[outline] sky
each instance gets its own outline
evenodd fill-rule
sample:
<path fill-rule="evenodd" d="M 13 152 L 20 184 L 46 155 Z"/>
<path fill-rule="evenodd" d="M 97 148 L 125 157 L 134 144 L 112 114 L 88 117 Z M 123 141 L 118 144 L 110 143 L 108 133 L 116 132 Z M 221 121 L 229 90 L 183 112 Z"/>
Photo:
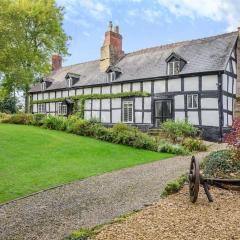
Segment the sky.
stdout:
<path fill-rule="evenodd" d="M 99 59 L 100 55 L 100 49 L 103 43 L 104 38 L 104 34 L 107 30 L 108 22 L 112 21 L 114 26 L 119 25 L 121 33 L 123 37 L 123 49 L 125 53 L 132 52 L 140 49 L 157 46 L 179 41 L 201 38 L 238 30 L 237 29 L 240 25 L 240 0 L 56 0 L 58 6 L 63 6 L 65 15 L 63 26 L 65 31 L 72 39 L 68 44 L 70 55 L 64 58 L 64 66 L 92 60 Z"/>

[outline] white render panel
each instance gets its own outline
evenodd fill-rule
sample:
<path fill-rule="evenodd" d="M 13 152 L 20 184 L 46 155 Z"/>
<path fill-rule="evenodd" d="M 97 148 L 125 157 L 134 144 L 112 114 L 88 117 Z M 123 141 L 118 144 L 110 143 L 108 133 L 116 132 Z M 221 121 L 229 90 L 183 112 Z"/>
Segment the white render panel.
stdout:
<path fill-rule="evenodd" d="M 121 108 L 121 98 L 113 98 L 112 101 L 112 108 Z"/>
<path fill-rule="evenodd" d="M 232 109 L 233 99 L 230 97 L 228 97 L 228 110 L 231 111 L 232 111 Z"/>
<path fill-rule="evenodd" d="M 158 81 L 155 81 L 154 84 L 154 93 L 161 93 L 166 92 L 166 87 L 165 83 L 166 85 L 166 80 L 162 80 Z"/>
<path fill-rule="evenodd" d="M 218 98 L 201 98 L 201 108 L 209 109 L 214 108 L 218 109 L 216 108 L 218 108 Z"/>
<path fill-rule="evenodd" d="M 106 86 L 102 87 L 102 93 L 105 94 L 110 94 L 110 86 Z"/>
<path fill-rule="evenodd" d="M 232 93 L 232 89 L 233 79 L 232 77 L 229 77 L 228 88 L 228 92 L 231 93 Z"/>
<path fill-rule="evenodd" d="M 93 90 L 93 94 L 100 94 L 100 87 L 94 87 Z"/>
<path fill-rule="evenodd" d="M 68 91 L 63 91 L 62 95 L 63 93 L 63 97 L 68 97 Z"/>
<path fill-rule="evenodd" d="M 37 100 L 37 94 L 33 94 L 33 99 L 34 101 Z"/>
<path fill-rule="evenodd" d="M 188 122 L 192 123 L 194 125 L 199 125 L 199 119 L 198 112 L 196 111 L 188 111 L 187 114 L 188 118 Z"/>
<path fill-rule="evenodd" d="M 139 81 L 138 83 L 133 83 L 132 86 L 132 91 L 140 91 L 141 90 L 141 86 Z"/>
<path fill-rule="evenodd" d="M 185 112 L 181 111 L 182 112 L 175 112 L 175 120 L 182 120 L 180 121 L 185 120 Z"/>
<path fill-rule="evenodd" d="M 49 96 L 48 92 L 47 92 L 43 94 L 44 99 L 48 99 L 49 97 Z"/>
<path fill-rule="evenodd" d="M 184 91 L 198 91 L 199 89 L 199 78 L 197 77 L 187 77 L 185 78 L 184 79 Z"/>
<path fill-rule="evenodd" d="M 50 92 L 50 99 L 54 99 L 55 97 L 55 92 Z"/>
<path fill-rule="evenodd" d="M 38 93 L 38 100 L 42 100 L 43 98 L 43 94 L 42 93 Z"/>
<path fill-rule="evenodd" d="M 62 96 L 62 92 L 61 91 L 57 91 L 56 94 L 56 98 L 61 98 Z"/>
<path fill-rule="evenodd" d="M 89 120 L 91 119 L 91 111 L 84 111 L 84 119 Z"/>
<path fill-rule="evenodd" d="M 209 75 L 205 76 L 202 76 L 202 90 L 217 90 L 218 76 L 216 75 Z"/>
<path fill-rule="evenodd" d="M 151 123 L 151 112 L 144 112 L 144 123 L 147 123 L 145 124 L 150 123 Z"/>
<path fill-rule="evenodd" d="M 135 123 L 142 123 L 142 112 L 135 112 Z"/>
<path fill-rule="evenodd" d="M 120 109 L 118 110 L 112 110 L 112 123 L 117 123 L 121 122 L 121 110 Z"/>
<path fill-rule="evenodd" d="M 151 109 L 151 97 L 144 97 L 144 109 L 147 110 Z"/>
<path fill-rule="evenodd" d="M 84 88 L 84 95 L 92 94 L 91 93 L 91 88 Z"/>
<path fill-rule="evenodd" d="M 112 85 L 112 93 L 121 93 L 121 85 Z"/>
<path fill-rule="evenodd" d="M 181 79 L 179 78 L 175 79 L 169 79 L 168 82 L 168 92 L 179 91 L 181 91 Z"/>
<path fill-rule="evenodd" d="M 127 84 L 123 84 L 123 92 L 130 92 L 130 84 L 129 83 Z"/>
<path fill-rule="evenodd" d="M 50 104 L 48 103 L 46 103 L 46 112 L 50 112 Z"/>
<path fill-rule="evenodd" d="M 222 79 L 223 83 L 221 84 L 223 84 L 222 88 L 224 91 L 228 91 L 227 84 L 227 75 L 225 74 L 222 75 L 223 81 Z"/>
<path fill-rule="evenodd" d="M 234 80 L 233 85 L 233 94 L 236 94 L 236 78 L 234 78 L 233 82 Z"/>
<path fill-rule="evenodd" d="M 217 111 L 204 111 L 204 110 L 201 112 L 202 116 L 202 125 L 205 126 L 219 126 L 219 112 Z"/>
<path fill-rule="evenodd" d="M 104 123 L 110 123 L 110 111 L 102 111 L 101 114 L 101 122 Z"/>
<path fill-rule="evenodd" d="M 232 126 L 232 115 L 228 114 L 228 126 Z"/>
<path fill-rule="evenodd" d="M 92 111 L 92 118 L 99 120 L 100 120 L 100 111 Z"/>
<path fill-rule="evenodd" d="M 135 100 L 135 109 L 138 110 L 142 110 L 143 106 L 142 108 L 142 98 L 140 97 L 136 97 Z"/>
<path fill-rule="evenodd" d="M 175 95 L 174 97 L 174 101 L 175 109 L 184 109 L 184 95 Z"/>
<path fill-rule="evenodd" d="M 106 110 L 110 109 L 110 99 L 103 99 L 101 100 L 102 102 L 102 109 L 106 109 Z"/>
<path fill-rule="evenodd" d="M 69 92 L 69 96 L 75 96 L 75 90 L 70 90 Z"/>
<path fill-rule="evenodd" d="M 93 99 L 92 102 L 92 109 L 95 110 L 100 110 L 100 100 L 98 99 Z"/>
<path fill-rule="evenodd" d="M 227 116 L 228 114 L 227 113 L 223 113 L 224 122 L 223 126 L 226 127 L 228 126 L 227 121 Z"/>
<path fill-rule="evenodd" d="M 37 113 L 38 109 L 37 108 L 37 104 L 33 104 L 33 112 L 36 113 Z"/>
<path fill-rule="evenodd" d="M 225 109 L 226 111 L 227 107 L 227 96 L 223 95 L 223 109 Z"/>
<path fill-rule="evenodd" d="M 237 74 L 237 69 L 236 62 L 234 61 L 232 61 L 233 71 L 234 74 Z"/>
<path fill-rule="evenodd" d="M 151 93 L 151 82 L 150 81 L 148 82 L 143 82 L 143 91 L 149 93 Z"/>
<path fill-rule="evenodd" d="M 227 71 L 231 72 L 229 61 L 226 68 Z"/>
<path fill-rule="evenodd" d="M 91 110 L 91 100 L 86 100 L 85 103 L 85 109 L 87 110 Z"/>
<path fill-rule="evenodd" d="M 77 89 L 76 91 L 76 95 L 82 95 L 83 93 L 83 89 Z"/>
<path fill-rule="evenodd" d="M 51 103 L 50 104 L 50 112 L 55 112 L 55 103 L 53 102 Z"/>

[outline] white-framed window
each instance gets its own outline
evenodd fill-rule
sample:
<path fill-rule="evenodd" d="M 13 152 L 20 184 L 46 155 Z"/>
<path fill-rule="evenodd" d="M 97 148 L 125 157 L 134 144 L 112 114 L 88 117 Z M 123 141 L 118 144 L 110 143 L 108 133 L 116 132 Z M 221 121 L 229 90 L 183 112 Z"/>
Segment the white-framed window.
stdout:
<path fill-rule="evenodd" d="M 123 122 L 126 123 L 133 123 L 133 101 L 124 101 L 123 104 Z"/>
<path fill-rule="evenodd" d="M 116 73 L 114 72 L 109 72 L 108 75 L 108 81 L 111 82 L 115 80 L 116 78 Z"/>
<path fill-rule="evenodd" d="M 72 85 L 73 81 L 71 77 L 70 77 L 66 80 L 67 82 L 67 86 L 68 88 L 72 87 Z"/>
<path fill-rule="evenodd" d="M 188 95 L 187 96 L 187 108 L 190 109 L 197 109 L 198 107 L 198 94 L 190 94 Z"/>
<path fill-rule="evenodd" d="M 179 74 L 180 70 L 180 61 L 172 61 L 168 63 L 168 75 L 174 75 Z"/>
<path fill-rule="evenodd" d="M 46 113 L 46 104 L 44 103 L 40 103 L 42 104 L 38 104 L 38 113 Z"/>
<path fill-rule="evenodd" d="M 46 90 L 46 82 L 42 82 L 41 85 L 41 90 L 44 91 Z"/>
<path fill-rule="evenodd" d="M 63 103 L 59 102 L 58 104 L 57 102 L 57 111 L 58 115 L 67 115 L 67 105 Z"/>

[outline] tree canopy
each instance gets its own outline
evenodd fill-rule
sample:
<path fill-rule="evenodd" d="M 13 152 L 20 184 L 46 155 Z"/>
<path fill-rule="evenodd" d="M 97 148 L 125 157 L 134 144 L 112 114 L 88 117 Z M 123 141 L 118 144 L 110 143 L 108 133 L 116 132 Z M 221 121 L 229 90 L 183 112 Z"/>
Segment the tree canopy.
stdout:
<path fill-rule="evenodd" d="M 63 29 L 63 17 L 64 13 L 62 7 L 57 6 L 55 0 L 0 0 L 0 7 L 0 73 L 2 77 L 2 85 L 9 93 L 9 94 L 16 90 L 23 90 L 26 96 L 31 84 L 42 76 L 48 73 L 51 68 L 50 60 L 53 53 L 57 53 L 63 56 L 67 55 L 67 43 L 70 38 L 66 34 Z"/>

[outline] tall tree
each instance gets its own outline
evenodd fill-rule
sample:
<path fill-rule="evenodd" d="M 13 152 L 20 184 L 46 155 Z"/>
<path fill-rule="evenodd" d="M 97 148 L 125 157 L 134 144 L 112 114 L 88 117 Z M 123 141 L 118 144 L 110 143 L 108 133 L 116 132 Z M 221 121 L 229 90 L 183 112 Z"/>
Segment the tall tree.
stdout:
<path fill-rule="evenodd" d="M 70 38 L 66 34 L 63 29 L 63 8 L 56 5 L 55 0 L 0 0 L 0 72 L 3 77 L 3 86 L 10 92 L 21 90 L 25 92 L 25 109 L 28 110 L 28 92 L 32 83 L 49 72 L 51 67 L 50 62 L 51 56 L 54 52 L 60 54 L 63 56 L 67 55 L 67 42 Z"/>

